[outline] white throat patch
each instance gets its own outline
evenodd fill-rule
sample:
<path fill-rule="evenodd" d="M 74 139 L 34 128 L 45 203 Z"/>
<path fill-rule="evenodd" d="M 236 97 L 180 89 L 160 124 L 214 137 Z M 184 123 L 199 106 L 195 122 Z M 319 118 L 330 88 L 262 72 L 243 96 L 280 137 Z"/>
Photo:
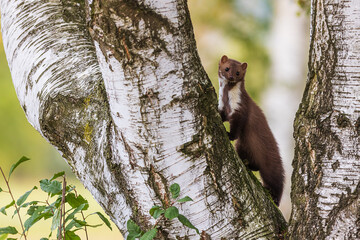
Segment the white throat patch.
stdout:
<path fill-rule="evenodd" d="M 230 90 L 229 91 L 229 95 L 228 93 L 229 99 L 230 110 L 230 114 L 231 116 L 234 112 L 234 111 L 239 109 L 240 108 L 241 98 L 241 91 L 240 89 L 241 83 L 240 81 Z"/>
<path fill-rule="evenodd" d="M 226 80 L 224 77 L 219 77 L 221 76 L 218 77 L 219 83 L 219 93 L 218 106 L 218 110 L 220 111 L 224 109 L 224 105 L 223 98 L 224 87 L 227 81 Z"/>

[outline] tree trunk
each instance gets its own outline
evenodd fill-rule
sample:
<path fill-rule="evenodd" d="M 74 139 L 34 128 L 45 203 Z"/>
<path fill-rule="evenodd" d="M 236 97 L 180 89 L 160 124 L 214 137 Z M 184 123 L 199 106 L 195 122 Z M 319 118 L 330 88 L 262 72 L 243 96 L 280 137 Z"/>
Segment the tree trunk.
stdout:
<path fill-rule="evenodd" d="M 360 137 L 360 96 L 360 25 L 359 16 L 360 6 L 357 0 L 345 1 L 315 0 L 312 2 L 311 23 L 311 34 L 309 68 L 308 80 L 302 102 L 298 110 L 294 126 L 294 134 L 296 142 L 295 155 L 293 163 L 294 170 L 292 178 L 292 212 L 289 232 L 292 239 L 360 239 L 360 184 L 359 180 L 360 168 Z"/>
<path fill-rule="evenodd" d="M 149 229 L 154 223 L 148 212 L 153 205 L 169 205 L 171 201 L 168 188 L 173 183 L 180 183 L 182 196 L 191 196 L 195 201 L 181 206 L 181 210 L 197 228 L 214 239 L 255 239 L 276 238 L 285 228 L 284 219 L 256 179 L 248 173 L 229 142 L 217 110 L 215 93 L 198 57 L 186 0 L 105 1 L 57 0 L 1 0 L 2 28 L 5 49 L 17 95 L 30 123 L 61 152 L 75 173 L 126 236 L 126 221 L 131 218 L 145 230 Z M 160 222 L 158 239 L 199 239 L 194 230 L 187 230 L 177 220 Z"/>

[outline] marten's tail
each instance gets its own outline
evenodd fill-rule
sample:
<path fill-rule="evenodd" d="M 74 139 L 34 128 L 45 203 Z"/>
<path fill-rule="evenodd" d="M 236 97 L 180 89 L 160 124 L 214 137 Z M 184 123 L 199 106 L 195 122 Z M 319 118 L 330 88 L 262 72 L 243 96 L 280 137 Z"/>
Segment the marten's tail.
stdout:
<path fill-rule="evenodd" d="M 260 170 L 260 174 L 263 181 L 264 187 L 269 190 L 273 200 L 278 207 L 282 196 L 285 180 L 284 170 L 282 165 L 281 158 L 277 158 L 279 159 L 272 159 L 267 162 L 266 166 L 263 166 Z"/>

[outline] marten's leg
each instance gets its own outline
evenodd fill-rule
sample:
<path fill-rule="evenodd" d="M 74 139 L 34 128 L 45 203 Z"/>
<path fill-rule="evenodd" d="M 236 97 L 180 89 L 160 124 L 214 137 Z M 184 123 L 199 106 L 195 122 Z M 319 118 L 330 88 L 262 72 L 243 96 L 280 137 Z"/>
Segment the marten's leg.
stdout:
<path fill-rule="evenodd" d="M 247 163 L 246 165 L 250 170 L 254 171 L 258 171 L 259 169 L 259 168 L 255 163 L 254 159 L 252 158 L 254 157 L 252 153 L 249 150 L 249 146 L 244 142 L 242 142 L 240 138 L 238 138 L 235 144 L 235 147 L 238 154 L 241 159 L 245 162 L 246 159 Z"/>

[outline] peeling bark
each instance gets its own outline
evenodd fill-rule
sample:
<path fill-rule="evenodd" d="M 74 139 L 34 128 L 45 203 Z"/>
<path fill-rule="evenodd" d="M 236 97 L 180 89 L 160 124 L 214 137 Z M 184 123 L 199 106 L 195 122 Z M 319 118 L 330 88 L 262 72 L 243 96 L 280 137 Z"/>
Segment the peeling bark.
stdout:
<path fill-rule="evenodd" d="M 193 197 L 194 202 L 182 205 L 181 210 L 202 233 L 212 239 L 258 239 L 279 238 L 286 228 L 284 219 L 254 176 L 248 173 L 230 143 L 218 114 L 215 92 L 199 60 L 186 1 L 155 0 L 133 1 L 30 0 L 26 1 L 1 0 L 2 28 L 5 49 L 17 95 L 31 124 L 61 152 L 75 173 L 109 215 L 124 235 L 126 235 L 126 221 L 131 218 L 145 230 L 155 223 L 148 213 L 152 205 L 169 204 L 169 186 L 176 181 L 182 188 L 182 194 Z M 158 239 L 199 239 L 195 231 L 184 228 L 177 220 L 161 222 Z"/>
<path fill-rule="evenodd" d="M 312 4 L 311 38 L 308 80 L 302 102 L 298 110 L 294 126 L 294 136 L 296 141 L 295 156 L 293 163 L 294 170 L 292 178 L 292 201 L 293 205 L 289 232 L 293 239 L 360 239 L 360 233 L 359 225 L 360 219 L 359 211 L 360 201 L 359 189 L 360 159 L 360 146 L 358 126 L 360 114 L 360 80 L 360 5 L 356 0 L 344 1 L 314 0 Z"/>

